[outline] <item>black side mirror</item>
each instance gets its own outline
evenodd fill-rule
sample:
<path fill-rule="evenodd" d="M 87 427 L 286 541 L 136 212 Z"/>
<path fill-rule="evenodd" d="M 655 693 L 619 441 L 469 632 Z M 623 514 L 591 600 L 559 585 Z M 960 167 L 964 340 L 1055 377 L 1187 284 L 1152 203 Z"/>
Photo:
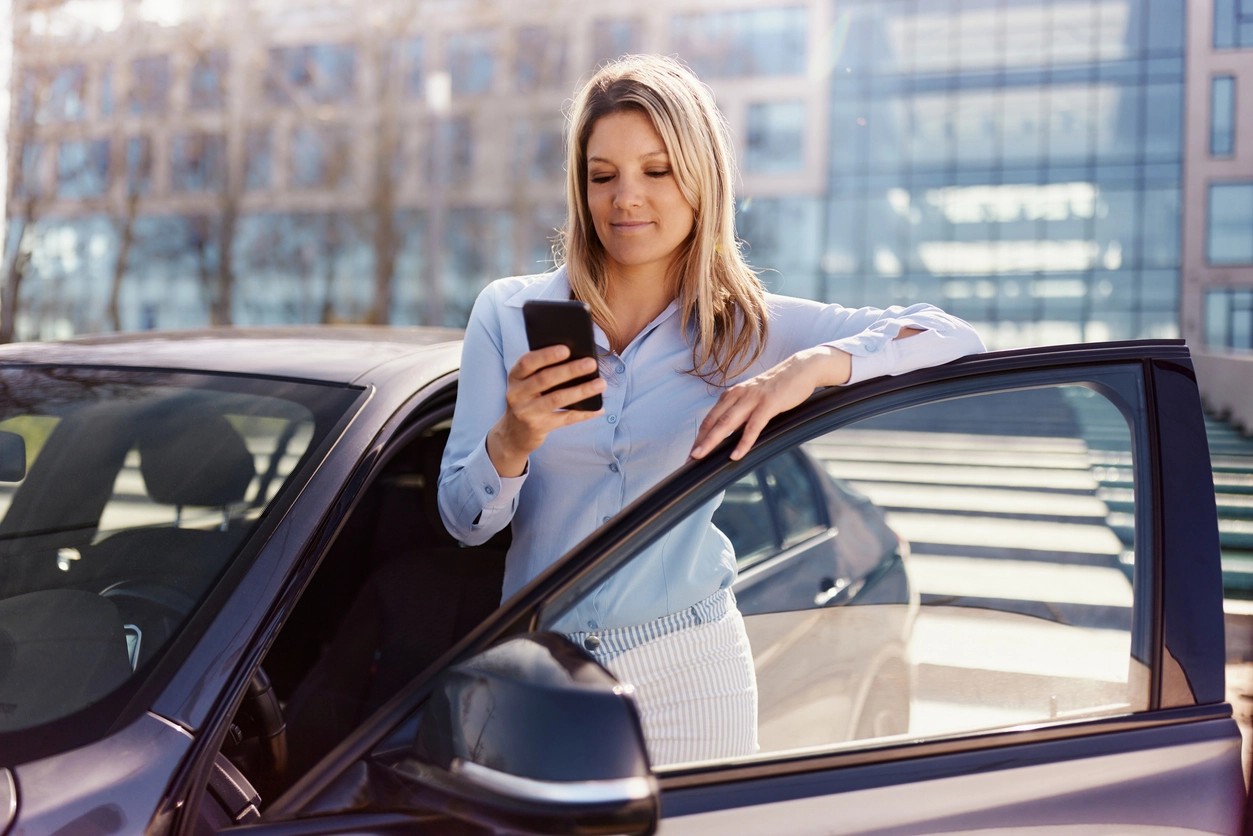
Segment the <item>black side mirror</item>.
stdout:
<path fill-rule="evenodd" d="M 570 642 L 558 634 L 542 633 L 510 640 L 444 672 L 424 712 L 408 766 L 422 782 L 446 798 L 446 813 L 493 828 L 546 833 L 620 833 L 647 834 L 655 831 L 659 814 L 659 794 L 648 761 L 642 730 L 630 691 Z"/>
<path fill-rule="evenodd" d="M 23 480 L 26 475 L 26 445 L 22 435 L 6 431 L 0 431 L 0 482 L 17 482 Z"/>

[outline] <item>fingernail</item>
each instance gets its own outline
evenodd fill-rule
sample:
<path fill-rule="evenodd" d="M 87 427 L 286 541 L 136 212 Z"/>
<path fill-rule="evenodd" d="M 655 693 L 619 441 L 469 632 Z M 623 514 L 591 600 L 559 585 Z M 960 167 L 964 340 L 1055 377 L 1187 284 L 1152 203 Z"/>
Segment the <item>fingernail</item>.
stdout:
<path fill-rule="evenodd" d="M 703 454 L 703 450 L 700 446 L 696 446 L 691 449 L 689 456 L 692 458 L 698 458 Z"/>

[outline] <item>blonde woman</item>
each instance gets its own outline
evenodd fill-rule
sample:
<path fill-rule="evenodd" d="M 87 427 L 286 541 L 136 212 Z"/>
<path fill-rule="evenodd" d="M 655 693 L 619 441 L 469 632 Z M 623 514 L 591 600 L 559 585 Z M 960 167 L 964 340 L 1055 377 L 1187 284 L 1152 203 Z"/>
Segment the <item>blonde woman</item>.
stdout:
<path fill-rule="evenodd" d="M 497 280 L 479 294 L 467 327 L 456 411 L 440 477 L 439 508 L 449 531 L 465 544 L 478 544 L 513 523 L 502 596 L 511 596 L 586 535 L 691 457 L 702 457 L 733 432 L 743 432 L 730 457 L 742 458 L 770 418 L 803 402 L 816 389 L 941 363 L 984 348 L 971 326 L 928 305 L 857 310 L 767 293 L 741 255 L 734 229 L 734 166 L 726 127 L 709 90 L 681 63 L 661 56 L 630 56 L 605 66 L 580 90 L 569 118 L 564 264 L 551 273 Z M 552 626 L 566 633 L 635 690 L 653 764 L 751 754 L 756 748 L 756 691 L 751 650 L 734 600 L 735 558 L 728 541 L 710 523 L 713 507 L 670 532 Z M 564 346 L 529 351 L 521 306 L 531 299 L 580 300 L 591 308 L 599 358 L 570 361 Z M 604 408 L 593 412 L 564 409 L 598 393 Z M 598 369 L 597 379 L 555 392 L 552 387 Z"/>

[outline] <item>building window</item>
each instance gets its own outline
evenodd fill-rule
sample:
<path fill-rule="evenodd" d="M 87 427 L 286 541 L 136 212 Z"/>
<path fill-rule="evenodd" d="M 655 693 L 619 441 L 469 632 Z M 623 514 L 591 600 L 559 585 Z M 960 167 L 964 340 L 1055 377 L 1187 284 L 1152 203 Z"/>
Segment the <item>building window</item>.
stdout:
<path fill-rule="evenodd" d="M 471 179 L 474 157 L 474 138 L 471 123 L 466 117 L 439 120 L 433 125 L 431 140 L 428 144 L 428 183 L 443 185 L 454 185 L 466 183 Z"/>
<path fill-rule="evenodd" d="M 563 121 L 550 119 L 520 120 L 515 126 L 514 159 L 515 172 L 519 177 L 532 182 L 549 182 L 560 181 L 563 176 L 565 163 L 564 148 Z"/>
<path fill-rule="evenodd" d="M 795 75 L 805 72 L 807 15 L 805 7 L 793 6 L 767 9 L 675 15 L 671 23 L 673 51 L 683 56 L 696 73 L 704 78 Z"/>
<path fill-rule="evenodd" d="M 131 83 L 129 99 L 130 112 L 135 115 L 151 115 L 164 113 L 167 109 L 170 84 L 170 64 L 168 56 L 161 55 L 138 58 L 131 61 Z"/>
<path fill-rule="evenodd" d="M 355 84 L 356 54 L 352 46 L 333 44 L 315 44 L 292 47 L 277 47 L 269 49 L 269 67 L 266 79 L 266 97 L 272 103 L 282 105 L 310 102 L 316 104 L 339 104 L 351 102 L 354 98 Z"/>
<path fill-rule="evenodd" d="M 1205 343 L 1209 348 L 1253 350 L 1253 289 L 1216 289 L 1207 292 L 1205 299 Z"/>
<path fill-rule="evenodd" d="M 129 195 L 142 195 L 147 194 L 151 191 L 152 183 L 152 142 L 148 136 L 136 136 L 128 138 L 126 148 L 126 187 Z"/>
<path fill-rule="evenodd" d="M 56 67 L 40 68 L 23 73 L 20 90 L 19 119 L 24 122 L 36 121 L 41 124 L 79 121 L 85 117 L 85 93 L 86 71 L 84 65 L 75 63 Z"/>
<path fill-rule="evenodd" d="M 291 149 L 291 185 L 297 188 L 308 188 L 337 189 L 347 184 L 351 178 L 351 147 L 348 130 L 342 125 L 299 126 L 292 134 Z"/>
<path fill-rule="evenodd" d="M 452 92 L 456 94 L 475 95 L 487 93 L 492 87 L 494 68 L 495 40 L 493 33 L 484 30 L 449 34 L 445 45 L 447 70 L 450 75 Z"/>
<path fill-rule="evenodd" d="M 44 194 L 41 172 L 44 149 L 44 144 L 36 141 L 28 141 L 22 145 L 20 155 L 20 163 L 17 169 L 17 181 L 13 187 L 14 196 L 27 199 L 40 197 Z"/>
<path fill-rule="evenodd" d="M 1253 0 L 1214 0 L 1213 35 L 1213 46 L 1218 49 L 1236 49 L 1253 47 Z"/>
<path fill-rule="evenodd" d="M 597 20 L 593 25 L 592 57 L 596 65 L 630 54 L 634 54 L 643 51 L 643 26 L 639 20 Z"/>
<path fill-rule="evenodd" d="M 1213 77 L 1211 86 L 1210 155 L 1215 156 L 1230 156 L 1234 153 L 1235 135 L 1236 80 L 1233 76 L 1225 75 Z"/>
<path fill-rule="evenodd" d="M 271 184 L 272 152 L 270 131 L 266 128 L 251 128 L 246 131 L 244 143 L 245 189 L 251 191 L 268 189 Z"/>
<path fill-rule="evenodd" d="M 171 151 L 170 188 L 177 192 L 203 192 L 215 190 L 222 186 L 225 172 L 225 144 L 223 135 L 194 132 L 189 132 L 174 136 Z"/>
<path fill-rule="evenodd" d="M 747 140 L 745 150 L 745 170 L 754 173 L 776 173 L 797 172 L 803 168 L 804 151 L 805 107 L 802 101 L 753 103 L 748 107 L 747 130 Z"/>
<path fill-rule="evenodd" d="M 545 89 L 565 88 L 566 59 L 567 45 L 562 33 L 543 26 L 527 26 L 516 31 L 514 78 L 517 91 L 527 92 Z"/>
<path fill-rule="evenodd" d="M 105 139 L 62 142 L 58 148 L 57 167 L 57 192 L 59 197 L 70 199 L 83 199 L 103 196 L 108 187 L 109 161 L 109 142 Z"/>
<path fill-rule="evenodd" d="M 1212 184 L 1209 190 L 1209 211 L 1207 221 L 1207 261 L 1213 265 L 1236 265 L 1253 264 L 1253 182 Z"/>
<path fill-rule="evenodd" d="M 220 48 L 204 52 L 197 57 L 192 67 L 190 76 L 189 105 L 192 110 L 220 109 L 224 106 L 228 67 L 228 53 Z"/>
<path fill-rule="evenodd" d="M 113 116 L 116 105 L 116 99 L 114 83 L 114 68 L 112 63 L 106 63 L 100 68 L 99 101 L 99 112 L 101 117 L 107 118 Z"/>
<path fill-rule="evenodd" d="M 424 65 L 425 57 L 424 39 L 420 37 L 411 37 L 396 44 L 394 55 L 394 70 L 403 81 L 403 91 L 406 98 L 415 99 L 424 98 L 426 94 Z"/>

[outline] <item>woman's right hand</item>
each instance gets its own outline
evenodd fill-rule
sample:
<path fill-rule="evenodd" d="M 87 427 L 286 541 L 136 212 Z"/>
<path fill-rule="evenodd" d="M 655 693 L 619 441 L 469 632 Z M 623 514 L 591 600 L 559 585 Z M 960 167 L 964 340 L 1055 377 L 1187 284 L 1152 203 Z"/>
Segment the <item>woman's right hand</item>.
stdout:
<path fill-rule="evenodd" d="M 509 372 L 506 393 L 506 411 L 487 434 L 487 453 L 501 477 L 517 477 L 524 472 L 530 454 L 541 446 L 548 434 L 555 429 L 600 416 L 604 411 L 569 410 L 569 406 L 605 390 L 605 381 L 599 377 L 581 384 L 544 393 L 553 387 L 595 371 L 598 365 L 591 357 L 563 363 L 569 356 L 569 349 L 562 344 L 524 353 Z"/>

